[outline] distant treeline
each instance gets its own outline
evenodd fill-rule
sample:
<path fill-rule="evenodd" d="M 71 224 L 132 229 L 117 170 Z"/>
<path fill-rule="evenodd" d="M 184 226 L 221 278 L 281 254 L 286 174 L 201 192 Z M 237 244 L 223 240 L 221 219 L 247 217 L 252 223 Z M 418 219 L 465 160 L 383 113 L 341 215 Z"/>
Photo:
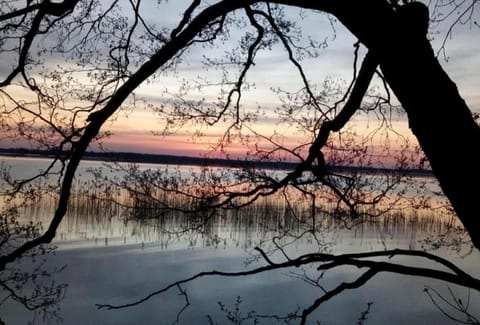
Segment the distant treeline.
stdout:
<path fill-rule="evenodd" d="M 109 161 L 132 163 L 144 163 L 153 164 L 176 165 L 207 166 L 238 168 L 252 168 L 282 170 L 293 170 L 297 167 L 297 163 L 292 162 L 272 161 L 258 161 L 235 159 L 207 158 L 203 157 L 180 156 L 159 154 L 149 154 L 129 152 L 99 152 L 89 151 L 84 154 L 84 160 Z M 0 155 L 18 157 L 46 157 L 44 158 L 66 155 L 66 153 L 55 150 L 44 150 L 20 148 L 0 148 Z M 335 172 L 350 172 L 356 170 L 358 171 L 359 167 L 351 166 L 327 166 L 330 171 Z M 387 172 L 392 170 L 384 168 L 367 167 L 369 168 L 361 167 L 362 172 L 374 174 L 379 174 Z M 412 169 L 405 172 L 420 176 L 432 176 L 431 170 Z"/>
<path fill-rule="evenodd" d="M 267 169 L 289 170 L 295 168 L 297 164 L 290 162 L 280 162 L 256 161 L 236 159 L 228 159 L 212 158 L 155 154 L 149 154 L 129 152 L 99 152 L 87 151 L 84 155 L 84 160 L 95 160 L 134 163 L 162 164 L 173 165 L 213 166 L 239 168 L 255 167 Z M 23 157 L 46 157 L 65 156 L 66 152 L 61 152 L 54 150 L 43 150 L 19 148 L 0 148 L 0 155 L 6 156 Z"/>

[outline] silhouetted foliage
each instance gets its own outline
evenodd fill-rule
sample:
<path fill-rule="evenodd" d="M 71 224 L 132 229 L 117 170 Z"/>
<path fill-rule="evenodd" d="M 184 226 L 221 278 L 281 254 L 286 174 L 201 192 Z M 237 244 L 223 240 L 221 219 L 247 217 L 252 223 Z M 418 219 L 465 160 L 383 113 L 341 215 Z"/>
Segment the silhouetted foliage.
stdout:
<path fill-rule="evenodd" d="M 161 171 L 141 170 L 136 166 L 122 167 L 125 176 L 116 178 L 94 173 L 97 182 L 90 185 L 105 194 L 99 199 L 115 203 L 117 191 L 127 191 L 131 199 L 126 205 L 134 219 L 159 217 L 168 211 L 177 211 L 189 217 L 188 229 L 204 227 L 219 210 L 235 211 L 268 196 L 282 196 L 287 210 L 299 197 L 311 208 L 309 232 L 316 233 L 318 212 L 327 212 L 350 226 L 404 207 L 406 201 L 410 207 L 426 207 L 429 203 L 425 188 L 414 189 L 407 187 L 412 170 L 431 168 L 441 188 L 476 248 L 480 247 L 480 233 L 478 226 L 478 194 L 464 183 L 479 184 L 480 146 L 480 128 L 453 82 L 441 67 L 436 54 L 445 51 L 445 44 L 435 53 L 429 41 L 428 30 L 444 22 L 450 25 L 444 40 L 450 37 L 455 26 L 469 21 L 475 26 L 476 1 L 434 1 L 427 5 L 413 1 L 300 0 L 260 1 L 255 0 L 211 2 L 196 0 L 174 5 L 184 7 L 177 21 L 154 21 L 157 12 L 171 8 L 173 2 L 159 1 L 152 4 L 139 1 L 64 0 L 59 2 L 37 1 L 4 1 L 0 9 L 0 52 L 2 56 L 0 87 L 0 124 L 2 138 L 16 145 L 50 153 L 50 163 L 41 170 L 21 179 L 13 179 L 6 169 L 2 171 L 4 200 L 7 208 L 38 201 L 45 196 L 55 196 L 56 207 L 49 223 L 42 232 L 36 224 L 21 224 L 8 213 L 2 219 L 0 268 L 8 295 L 31 309 L 41 309 L 45 312 L 62 297 L 63 287 L 45 286 L 35 290 L 30 299 L 20 295 L 7 284 L 12 280 L 22 284 L 32 280 L 32 275 L 8 272 L 18 260 L 45 254 L 70 206 L 79 165 L 88 149 L 111 136 L 107 125 L 122 114 L 129 114 L 145 108 L 163 119 L 166 124 L 154 132 L 160 136 L 166 136 L 184 127 L 196 127 L 192 135 L 196 139 L 211 127 L 223 129 L 214 147 L 215 155 L 228 158 L 239 144 L 247 160 L 273 163 L 285 161 L 296 163 L 294 169 L 275 174 L 251 165 L 243 169 L 230 169 L 219 175 L 205 169 L 198 175 L 165 174 Z M 382 253 L 372 252 L 359 256 L 308 255 L 275 263 L 259 248 L 268 266 L 255 272 L 292 265 L 323 261 L 322 267 L 330 269 L 340 265 L 352 265 L 369 269 L 352 282 L 340 285 L 320 298 L 300 316 L 303 322 L 314 307 L 345 290 L 361 286 L 379 272 L 394 272 L 428 276 L 478 289 L 478 281 L 445 261 L 436 260 L 451 269 L 452 273 L 411 268 L 399 264 L 381 263 L 367 259 Z M 319 59 L 330 41 L 308 33 L 301 22 L 310 15 L 316 18 L 322 14 L 333 29 L 339 22 L 357 38 L 352 49 L 352 79 L 350 83 L 330 78 L 316 80 L 305 67 Z M 283 54 L 298 77 L 297 89 L 284 88 L 276 79 L 269 85 L 279 102 L 273 112 L 261 104 L 253 105 L 246 100 L 256 87 L 253 73 L 262 56 L 270 51 Z M 264 132 L 261 118 L 271 118 L 293 132 L 301 141 L 290 141 L 280 132 Z M 392 120 L 405 112 L 418 146 L 398 133 Z M 194 51 L 204 54 L 200 63 L 206 75 L 192 76 L 185 72 L 183 63 L 190 60 Z M 361 134 L 350 122 L 361 116 L 375 116 L 377 123 L 370 134 Z M 162 88 L 157 99 L 142 95 L 142 90 L 160 80 L 175 78 L 175 86 Z M 365 168 L 379 167 L 385 175 L 367 175 L 352 167 Z M 438 259 L 432 255 L 396 251 L 391 254 L 418 254 L 421 258 Z M 433 246 L 446 242 L 431 240 L 428 244 Z M 455 14 L 456 21 L 447 20 Z"/>

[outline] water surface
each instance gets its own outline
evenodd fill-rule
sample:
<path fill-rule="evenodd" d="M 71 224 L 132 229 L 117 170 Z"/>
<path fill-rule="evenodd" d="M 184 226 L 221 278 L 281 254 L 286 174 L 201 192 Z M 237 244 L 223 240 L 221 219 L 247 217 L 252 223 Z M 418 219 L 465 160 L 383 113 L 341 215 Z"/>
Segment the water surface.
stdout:
<path fill-rule="evenodd" d="M 291 258 L 307 253 L 326 252 L 335 254 L 398 248 L 420 250 L 430 248 L 427 240 L 448 233 L 451 228 L 450 220 L 432 217 L 415 216 L 366 222 L 348 229 L 328 218 L 316 220 L 321 224 L 314 234 L 306 232 L 308 223 L 296 225 L 285 232 L 279 225 L 294 225 L 286 216 L 274 210 L 267 217 L 252 210 L 238 214 L 222 214 L 200 232 L 192 230 L 174 234 L 170 230 L 184 226 L 182 218 L 159 220 L 128 220 L 121 209 L 105 211 L 88 202 L 78 201 L 76 207 L 70 209 L 57 234 L 55 243 L 58 247 L 55 255 L 48 257 L 47 267 L 67 265 L 65 269 L 53 277 L 56 282 L 68 284 L 66 295 L 60 305 L 59 315 L 65 324 L 169 324 L 177 322 L 181 324 L 229 324 L 228 314 L 251 325 L 255 317 L 261 324 L 285 323 L 283 317 L 307 308 L 319 297 L 341 283 L 354 280 L 366 270 L 352 267 L 341 267 L 325 273 L 316 287 L 307 281 L 306 275 L 316 280 L 320 275 L 315 265 L 288 268 L 242 277 L 226 277 L 214 276 L 201 278 L 180 287 L 188 293 L 188 307 L 179 315 L 186 302 L 178 287 L 136 306 L 118 310 L 97 309 L 94 304 L 123 304 L 132 302 L 174 282 L 194 275 L 199 272 L 216 270 L 230 272 L 248 270 L 267 264 L 254 249 L 257 245 L 266 251 L 274 249 L 273 239 L 281 233 L 285 234 L 279 242 Z M 431 287 L 448 299 L 470 300 L 469 312 L 480 316 L 480 295 L 475 291 L 431 279 L 385 273 L 380 273 L 361 288 L 346 291 L 323 304 L 309 317 L 308 324 L 353 324 L 368 310 L 366 324 L 449 324 L 453 321 L 445 316 L 423 290 Z M 449 247 L 441 247 L 433 252 L 447 258 L 474 276 L 480 276 L 479 253 L 464 247 L 459 251 Z M 8 301 L 0 305 L 1 319 L 8 324 L 25 324 L 34 317 L 18 304 Z M 55 205 L 55 200 L 45 200 L 35 205 L 25 207 L 26 216 L 37 221 L 47 221 Z M 11 158 L 4 161 L 12 163 L 22 177 L 37 172 L 44 160 Z M 432 262 L 411 257 L 394 260 L 405 265 L 432 267 Z M 84 162 L 79 173 L 85 177 L 88 168 L 101 166 L 100 162 Z M 278 251 L 269 258 L 276 262 L 285 261 L 285 257 Z M 449 308 L 447 313 L 460 317 L 466 316 Z M 30 261 L 25 261 L 22 267 L 28 270 Z M 34 323 L 45 323 L 38 316 Z"/>

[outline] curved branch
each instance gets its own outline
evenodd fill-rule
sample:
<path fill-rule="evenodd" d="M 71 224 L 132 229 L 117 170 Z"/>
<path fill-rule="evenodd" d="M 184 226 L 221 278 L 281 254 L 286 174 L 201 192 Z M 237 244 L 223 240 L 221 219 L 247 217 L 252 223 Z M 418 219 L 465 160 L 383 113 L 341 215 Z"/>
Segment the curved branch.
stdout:
<path fill-rule="evenodd" d="M 260 1 L 256 0 L 233 1 L 223 0 L 203 10 L 174 38 L 163 46 L 128 79 L 124 84 L 120 86 L 103 109 L 91 114 L 87 120 L 90 121 L 79 140 L 73 145 L 71 157 L 66 169 L 61 188 L 57 208 L 46 232 L 41 236 L 25 243 L 9 254 L 0 257 L 0 270 L 4 269 L 7 263 L 12 262 L 34 247 L 51 242 L 55 236 L 56 231 L 66 212 L 70 195 L 70 191 L 77 168 L 83 156 L 91 142 L 98 134 L 101 128 L 108 118 L 114 114 L 133 91 L 160 68 L 186 47 L 194 42 L 194 38 L 211 22 L 220 17 L 224 16 L 228 13 Z M 43 8 L 37 14 L 34 25 L 29 32 L 29 45 L 23 48 L 21 60 L 26 60 L 28 50 L 43 17 L 47 14 L 54 14 L 47 11 L 52 8 Z M 316 6 L 331 11 L 335 0 L 326 0 Z M 15 70 L 4 82 L 0 83 L 0 87 L 9 83 L 23 69 Z M 73 5 L 79 0 L 66 0 L 60 4 L 64 5 L 68 4 Z M 278 1 L 282 3 L 292 5 L 294 1 Z"/>
<path fill-rule="evenodd" d="M 321 104 L 319 103 L 310 86 L 306 75 L 304 70 L 301 65 L 298 61 L 294 56 L 292 49 L 286 36 L 282 32 L 271 15 L 269 15 L 261 11 L 256 11 L 256 13 L 262 15 L 267 20 L 282 43 L 284 47 L 288 54 L 288 58 L 297 69 L 299 73 L 307 93 L 314 106 L 321 112 L 324 117 L 326 117 L 324 112 L 320 108 Z"/>
<path fill-rule="evenodd" d="M 60 3 L 56 3 L 49 1 L 44 1 L 43 3 L 36 6 L 29 7 L 34 9 L 26 11 L 25 13 L 38 9 L 38 10 L 31 24 L 31 26 L 24 38 L 23 46 L 21 48 L 17 66 L 12 71 L 4 80 L 0 82 L 0 88 L 10 84 L 15 77 L 19 74 L 24 74 L 25 64 L 26 66 L 29 51 L 35 37 L 40 33 L 39 28 L 43 20 L 46 15 L 51 15 L 59 17 L 67 14 L 73 11 L 74 8 L 79 0 L 66 0 Z M 34 90 L 38 89 L 35 85 L 30 83 L 28 79 L 24 76 L 26 83 Z M 15 16 L 4 19 L 13 18 Z"/>
<path fill-rule="evenodd" d="M 303 311 L 300 324 L 304 325 L 308 316 L 323 303 L 336 296 L 342 292 L 348 289 L 354 289 L 358 288 L 362 286 L 379 272 L 373 269 L 369 269 L 353 282 L 344 282 L 339 285 L 334 289 L 325 293 L 324 295 L 317 299 L 316 299 L 314 303 Z"/>
<path fill-rule="evenodd" d="M 25 15 L 36 10 L 40 9 L 42 5 L 41 3 L 36 3 L 38 4 L 28 5 L 23 8 L 4 14 L 0 16 L 0 21 L 4 21 L 7 20 L 24 15 Z"/>
<path fill-rule="evenodd" d="M 334 289 L 327 292 L 303 312 L 302 319 L 306 319 L 309 314 L 322 303 L 337 295 L 347 289 L 351 289 L 360 287 L 378 273 L 385 272 L 403 275 L 417 276 L 440 280 L 480 291 L 480 279 L 474 278 L 462 271 L 452 263 L 437 256 L 424 252 L 396 250 L 383 252 L 370 252 L 353 254 L 337 255 L 315 253 L 302 255 L 294 259 L 291 259 L 281 263 L 276 263 L 269 259 L 267 255 L 259 248 L 255 248 L 266 260 L 268 265 L 245 271 L 235 272 L 211 271 L 198 273 L 188 278 L 174 282 L 167 286 L 151 293 L 142 298 L 130 303 L 120 305 L 100 304 L 96 304 L 97 309 L 121 309 L 136 306 L 152 298 L 180 285 L 191 282 L 199 278 L 212 276 L 233 277 L 239 277 L 259 274 L 268 271 L 293 267 L 298 267 L 315 263 L 325 263 L 316 269 L 321 270 L 327 270 L 342 266 L 350 265 L 360 268 L 368 268 L 368 271 L 362 274 L 358 279 L 353 282 L 342 283 Z M 399 264 L 380 261 L 368 260 L 363 260 L 360 258 L 386 256 L 391 257 L 398 255 L 409 255 L 421 257 L 434 260 L 454 270 L 456 274 L 431 268 L 406 266 Z"/>

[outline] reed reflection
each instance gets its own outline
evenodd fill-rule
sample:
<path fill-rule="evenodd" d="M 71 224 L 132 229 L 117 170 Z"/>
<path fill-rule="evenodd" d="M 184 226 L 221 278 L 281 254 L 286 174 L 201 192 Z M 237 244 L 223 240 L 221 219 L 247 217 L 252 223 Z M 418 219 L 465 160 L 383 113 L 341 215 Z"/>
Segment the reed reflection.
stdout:
<path fill-rule="evenodd" d="M 229 272 L 206 272 L 205 276 L 234 276 L 255 275 L 266 270 L 286 269 L 292 277 L 313 285 L 326 294 L 301 303 L 304 309 L 290 314 L 292 322 L 305 319 L 323 302 L 336 296 L 335 291 L 323 290 L 324 282 L 319 282 L 319 275 L 335 269 L 335 274 L 351 276 L 344 266 L 372 270 L 367 273 L 354 274 L 352 288 L 359 288 L 379 272 L 402 272 L 393 267 L 382 269 L 383 265 L 363 259 L 384 259 L 388 262 L 395 255 L 402 263 L 409 262 L 412 254 L 421 260 L 428 260 L 432 257 L 413 250 L 454 249 L 455 253 L 467 254 L 471 247 L 464 232 L 440 197 L 416 195 L 415 187 L 424 190 L 429 178 L 403 178 L 403 183 L 395 183 L 395 175 L 389 182 L 378 175 L 363 175 L 354 183 L 344 182 L 344 197 L 340 198 L 327 189 L 318 187 L 307 178 L 303 183 L 273 191 L 259 191 L 255 184 L 255 196 L 246 195 L 252 188 L 250 182 L 237 178 L 234 186 L 225 186 L 224 170 L 202 170 L 187 181 L 180 170 L 159 171 L 132 169 L 134 173 L 111 172 L 108 177 L 93 170 L 93 177 L 79 179 L 73 189 L 67 215 L 58 230 L 55 242 L 65 254 L 72 248 L 102 249 L 125 246 L 138 252 L 174 252 L 179 248 L 190 249 L 205 248 L 230 252 L 237 248 L 247 253 L 247 271 Z M 42 195 L 40 199 L 18 206 L 26 221 L 37 223 L 48 222 L 56 205 L 55 196 Z M 185 286 L 191 286 L 190 281 L 178 280 L 176 270 L 170 275 L 170 286 L 178 281 L 179 294 L 184 295 Z M 108 304 L 108 299 L 103 297 L 99 306 L 103 309 L 123 309 L 138 302 L 121 305 Z M 467 277 L 458 276 L 450 280 L 456 283 L 477 283 Z M 357 188 L 372 188 L 369 195 L 358 196 Z M 154 284 L 147 282 L 142 292 L 153 290 Z M 337 278 L 325 277 L 328 285 L 336 284 Z M 287 319 L 285 315 L 270 314 L 275 319 Z M 269 181 L 276 176 L 272 174 L 263 174 Z M 319 264 L 323 263 L 323 269 L 312 268 Z M 131 301 L 131 296 L 122 296 L 125 301 Z M 75 260 L 70 260 L 75 268 L 79 267 Z M 392 184 L 397 185 L 392 192 Z M 220 312 L 228 312 L 226 307 Z M 419 270 L 412 269 L 413 274 Z"/>
<path fill-rule="evenodd" d="M 320 191 L 315 197 L 287 191 L 283 191 L 258 198 L 250 204 L 217 208 L 204 202 L 204 197 L 211 198 L 205 186 L 201 188 L 203 197 L 199 198 L 187 195 L 183 192 L 149 188 L 148 195 L 144 192 L 130 188 L 105 188 L 103 184 L 87 182 L 76 186 L 73 192 L 67 215 L 59 229 L 56 242 L 66 244 L 99 245 L 141 243 L 156 243 L 165 248 L 172 243 L 194 246 L 231 246 L 249 248 L 270 244 L 273 239 L 305 245 L 314 243 L 323 249 L 331 248 L 351 238 L 364 239 L 367 246 L 369 238 L 378 245 L 400 245 L 411 248 L 442 246 L 463 243 L 464 238 L 461 226 L 456 221 L 448 207 L 443 206 L 441 201 L 426 204 L 410 198 L 401 202 L 395 198 L 395 210 L 388 204 L 363 211 L 361 216 L 355 219 L 340 214 L 335 204 Z M 23 206 L 21 215 L 27 216 L 36 222 L 47 222 L 57 203 L 51 196 L 45 196 L 33 204 Z"/>

